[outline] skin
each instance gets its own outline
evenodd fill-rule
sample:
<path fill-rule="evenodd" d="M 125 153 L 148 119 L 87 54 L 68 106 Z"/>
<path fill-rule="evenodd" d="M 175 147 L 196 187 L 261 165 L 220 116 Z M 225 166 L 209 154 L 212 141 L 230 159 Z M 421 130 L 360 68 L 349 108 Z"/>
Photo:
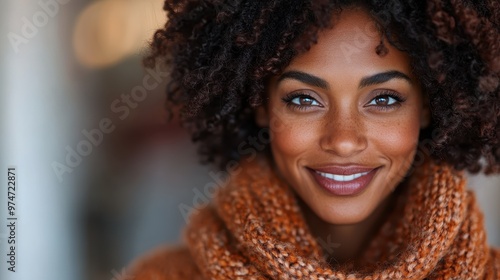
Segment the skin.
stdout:
<path fill-rule="evenodd" d="M 354 258 L 360 252 L 376 229 L 384 220 L 392 204 L 391 194 L 407 173 L 416 153 L 420 129 L 428 124 L 428 113 L 418 81 L 412 74 L 409 56 L 385 42 L 388 52 L 385 56 L 376 55 L 375 49 L 380 44 L 381 38 L 373 20 L 363 9 L 348 9 L 343 11 L 333 28 L 321 31 L 318 36 L 318 43 L 312 46 L 310 50 L 296 57 L 280 76 L 273 77 L 268 86 L 268 102 L 256 111 L 256 120 L 259 125 L 271 128 L 271 148 L 276 171 L 295 191 L 312 232 L 324 240 L 332 240 L 340 245 L 332 255 L 338 261 Z M 367 187 L 361 194 L 347 196 L 335 196 L 320 187 L 307 168 L 353 164 L 379 169 Z M 385 79 L 377 79 L 373 84 L 359 85 L 368 77 L 387 72 L 401 74 Z M 397 94 L 400 101 L 386 94 Z M 306 78 L 303 73 L 316 79 Z"/>

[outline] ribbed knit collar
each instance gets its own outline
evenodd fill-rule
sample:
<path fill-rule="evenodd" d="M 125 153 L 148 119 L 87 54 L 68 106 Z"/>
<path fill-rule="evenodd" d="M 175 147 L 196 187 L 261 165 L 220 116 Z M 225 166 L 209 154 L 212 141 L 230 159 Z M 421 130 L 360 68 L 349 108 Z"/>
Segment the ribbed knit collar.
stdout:
<path fill-rule="evenodd" d="M 198 211 L 191 219 L 185 233 L 185 238 L 194 261 L 206 279 L 493 279 L 486 275 L 485 268 L 489 256 L 482 214 L 479 210 L 473 193 L 466 190 L 464 175 L 445 165 L 441 165 L 428 161 L 416 169 L 408 180 L 408 191 L 400 198 L 394 212 L 371 242 L 362 259 L 366 265 L 364 271 L 351 269 L 347 266 L 337 266 L 327 263 L 321 248 L 308 228 L 292 190 L 288 185 L 280 180 L 266 160 L 259 159 L 242 163 L 238 172 L 231 175 L 226 185 L 218 191 L 212 204 Z"/>

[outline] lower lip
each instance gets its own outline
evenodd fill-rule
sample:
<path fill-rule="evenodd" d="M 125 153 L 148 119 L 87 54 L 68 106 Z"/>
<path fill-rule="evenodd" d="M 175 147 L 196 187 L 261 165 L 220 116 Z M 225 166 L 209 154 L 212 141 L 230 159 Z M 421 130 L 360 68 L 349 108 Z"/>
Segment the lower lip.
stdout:
<path fill-rule="evenodd" d="M 315 171 L 310 169 L 309 170 L 315 179 L 318 185 L 330 193 L 337 196 L 354 196 L 359 194 L 363 192 L 368 186 L 378 169 L 376 168 L 365 175 L 350 181 L 338 181 L 324 177 L 319 174 Z"/>

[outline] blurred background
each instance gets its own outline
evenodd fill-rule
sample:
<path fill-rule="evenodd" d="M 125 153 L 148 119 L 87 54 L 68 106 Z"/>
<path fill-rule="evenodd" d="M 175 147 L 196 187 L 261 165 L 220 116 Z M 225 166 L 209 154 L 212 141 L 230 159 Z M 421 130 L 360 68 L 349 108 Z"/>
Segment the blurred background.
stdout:
<path fill-rule="evenodd" d="M 206 184 L 213 182 L 208 167 L 199 165 L 195 150 L 188 137 L 176 123 L 166 123 L 167 113 L 163 107 L 165 77 L 162 69 L 147 70 L 142 67 L 141 60 L 150 37 L 166 20 L 161 0 L 11 0 L 0 2 L 0 74 L 1 182 L 7 182 L 6 168 L 15 166 L 17 175 L 16 203 L 17 229 L 16 273 L 7 272 L 7 230 L 5 225 L 7 204 L 6 187 L 2 187 L 0 206 L 1 219 L 0 230 L 0 279 L 77 280 L 81 279 L 116 280 L 125 277 L 123 268 L 139 255 L 161 244 L 179 242 L 181 231 L 185 224 L 185 209 L 194 206 L 196 193 L 203 192 Z M 472 177 L 470 185 L 475 187 L 486 216 L 489 242 L 500 247 L 500 177 L 491 177 Z"/>

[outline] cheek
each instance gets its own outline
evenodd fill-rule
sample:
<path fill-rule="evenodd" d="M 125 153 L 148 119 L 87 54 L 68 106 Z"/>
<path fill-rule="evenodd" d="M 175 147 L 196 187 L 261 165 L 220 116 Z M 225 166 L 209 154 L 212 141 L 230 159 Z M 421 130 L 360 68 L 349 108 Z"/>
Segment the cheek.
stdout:
<path fill-rule="evenodd" d="M 372 125 L 373 129 L 371 133 L 371 139 L 380 151 L 394 163 L 399 164 L 410 162 L 412 161 L 418 144 L 418 140 L 420 129 L 420 120 L 419 116 L 420 110 L 415 110 L 399 116 L 395 121 L 381 123 L 377 125 Z"/>
<path fill-rule="evenodd" d="M 300 117 L 300 118 L 283 115 L 279 116 L 275 115 L 271 115 L 270 122 L 270 129 L 272 137 L 271 145 L 274 156 L 287 156 L 287 157 L 300 155 L 314 147 L 317 133 L 315 125 L 317 122 L 312 122 L 306 118 Z"/>

